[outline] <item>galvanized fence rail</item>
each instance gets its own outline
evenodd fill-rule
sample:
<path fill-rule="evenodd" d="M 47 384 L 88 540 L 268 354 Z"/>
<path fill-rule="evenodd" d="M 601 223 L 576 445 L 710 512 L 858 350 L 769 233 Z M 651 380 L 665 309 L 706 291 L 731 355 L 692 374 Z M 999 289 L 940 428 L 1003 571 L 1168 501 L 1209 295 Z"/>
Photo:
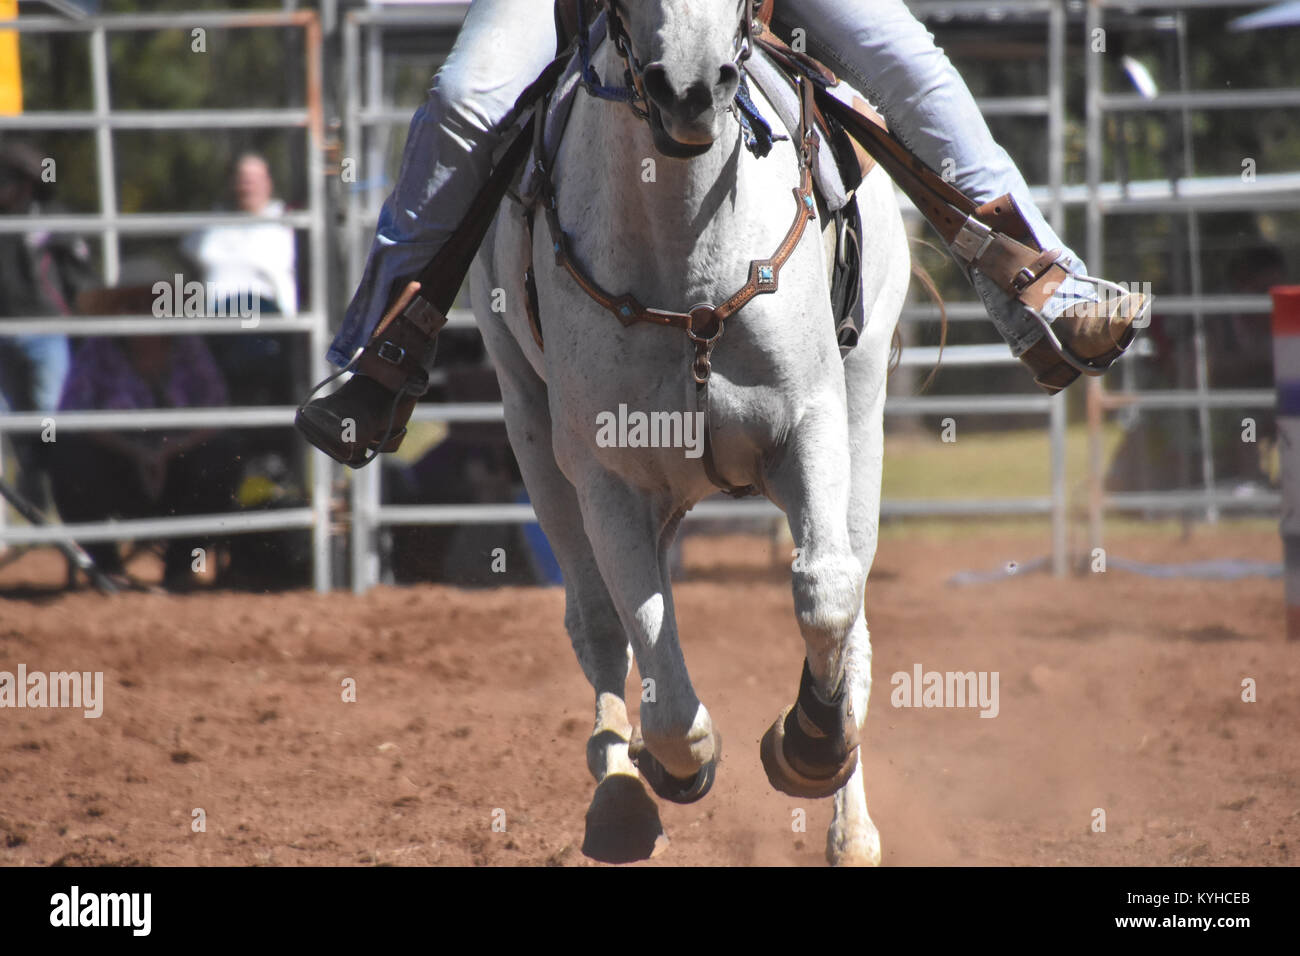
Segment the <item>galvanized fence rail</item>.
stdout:
<path fill-rule="evenodd" d="M 1088 486 L 1089 537 L 1092 548 L 1103 547 L 1105 514 L 1118 510 L 1190 516 L 1197 513 L 1213 523 L 1225 511 L 1279 514 L 1282 496 L 1272 491 L 1238 497 L 1217 487 L 1212 451 L 1213 435 L 1209 412 L 1218 408 L 1273 408 L 1272 388 L 1216 390 L 1210 387 L 1205 320 L 1241 313 L 1268 314 L 1273 307 L 1268 296 L 1207 295 L 1202 276 L 1199 213 L 1230 210 L 1300 209 L 1300 171 L 1259 176 L 1247 185 L 1241 177 L 1196 177 L 1188 124 L 1189 112 L 1231 109 L 1265 110 L 1300 106 L 1300 89 L 1190 90 L 1186 70 L 1180 68 L 1180 90 L 1168 92 L 1115 93 L 1104 90 L 1103 57 L 1086 52 L 1087 185 L 1085 197 L 1088 261 L 1098 264 L 1104 262 L 1106 219 L 1110 216 L 1183 213 L 1188 239 L 1189 294 L 1157 298 L 1157 307 L 1162 316 L 1179 316 L 1191 321 L 1195 361 L 1195 388 L 1190 390 L 1142 390 L 1132 365 L 1123 368 L 1121 391 L 1109 391 L 1100 380 L 1090 380 L 1087 393 L 1090 440 Z M 1122 409 L 1191 409 L 1197 413 L 1199 454 L 1204 485 L 1202 489 L 1106 493 L 1101 434 L 1104 412 Z M 1183 151 L 1186 178 L 1159 184 L 1146 183 L 1118 189 L 1103 182 L 1104 120 L 1110 114 L 1140 111 L 1177 111 L 1182 114 L 1184 134 Z M 1173 18 L 1181 67 L 1188 63 L 1186 16 L 1189 11 L 1260 6 L 1252 0 L 1094 0 L 1085 7 L 1085 39 L 1105 34 L 1107 11 L 1161 11 Z"/>

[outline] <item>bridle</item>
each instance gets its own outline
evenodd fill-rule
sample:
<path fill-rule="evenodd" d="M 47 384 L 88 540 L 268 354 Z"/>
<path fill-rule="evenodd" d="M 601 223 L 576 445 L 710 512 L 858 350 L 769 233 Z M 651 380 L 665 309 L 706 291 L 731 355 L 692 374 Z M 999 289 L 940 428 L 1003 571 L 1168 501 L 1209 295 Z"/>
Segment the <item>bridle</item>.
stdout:
<path fill-rule="evenodd" d="M 635 88 L 643 104 L 648 102 L 644 87 L 644 66 L 637 57 L 630 35 L 619 12 L 619 0 L 600 0 L 606 11 L 608 36 L 624 61 L 631 86 Z M 751 56 L 753 48 L 753 29 L 756 12 L 756 0 L 742 0 L 744 10 L 738 27 L 732 64 L 743 71 L 743 64 Z"/>
<path fill-rule="evenodd" d="M 585 2 L 580 0 L 577 5 L 579 51 L 582 61 L 582 83 L 587 92 L 594 97 L 624 103 L 642 120 L 651 122 L 651 102 L 645 87 L 645 66 L 636 54 L 634 45 L 619 9 L 620 0 L 597 0 L 597 6 L 605 8 L 607 35 L 624 63 L 624 87 L 604 85 L 591 65 Z M 754 44 L 754 29 L 758 0 L 742 0 L 743 10 L 735 39 L 732 63 L 740 72 L 741 81 L 732 109 L 746 135 L 746 146 L 760 156 L 766 155 L 773 139 L 785 138 L 773 135 L 769 126 L 752 105 L 745 76 L 744 64 L 752 55 Z M 685 150 L 682 156 L 688 156 L 692 150 Z"/>

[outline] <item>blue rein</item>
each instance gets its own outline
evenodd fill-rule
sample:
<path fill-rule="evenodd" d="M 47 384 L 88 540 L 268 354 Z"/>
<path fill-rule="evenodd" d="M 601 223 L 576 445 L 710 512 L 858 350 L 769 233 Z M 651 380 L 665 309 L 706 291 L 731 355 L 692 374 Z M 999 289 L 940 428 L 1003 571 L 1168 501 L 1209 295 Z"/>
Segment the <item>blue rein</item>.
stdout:
<path fill-rule="evenodd" d="M 746 147 L 758 158 L 767 157 L 775 140 L 789 140 L 787 135 L 773 133 L 771 126 L 761 114 L 751 98 L 746 74 L 742 68 L 740 81 L 734 101 L 736 108 L 735 113 L 744 134 Z"/>
<path fill-rule="evenodd" d="M 735 96 L 733 109 L 743 133 L 745 145 L 757 158 L 767 157 L 775 141 L 790 139 L 786 135 L 774 133 L 770 124 L 762 115 L 753 101 L 743 66 L 741 66 L 740 82 Z M 634 105 L 643 98 L 633 85 L 621 86 L 605 85 L 591 63 L 590 30 L 586 20 L 585 2 L 577 3 L 578 21 L 578 43 L 582 74 L 582 84 L 587 93 L 595 98 L 630 105 L 645 116 L 646 112 Z"/>

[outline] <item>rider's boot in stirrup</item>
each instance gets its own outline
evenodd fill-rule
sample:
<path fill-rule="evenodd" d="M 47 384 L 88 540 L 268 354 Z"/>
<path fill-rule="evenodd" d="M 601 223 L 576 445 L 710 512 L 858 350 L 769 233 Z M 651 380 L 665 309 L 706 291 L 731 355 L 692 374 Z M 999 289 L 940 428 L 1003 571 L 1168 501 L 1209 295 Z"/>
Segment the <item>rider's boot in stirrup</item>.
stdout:
<path fill-rule="evenodd" d="M 418 398 L 428 390 L 428 372 L 433 362 L 437 333 L 447 321 L 421 299 L 414 299 L 420 283 L 410 282 L 379 324 L 371 339 L 355 362 L 356 372 L 348 382 L 329 395 L 309 401 L 298 409 L 294 425 L 314 446 L 341 463 L 357 469 L 368 463 L 377 453 L 397 451 L 406 435 L 406 426 Z"/>
<path fill-rule="evenodd" d="M 1148 325 L 1152 301 L 1148 294 L 1129 291 L 1117 284 L 1087 276 L 1075 275 L 1075 279 L 1095 285 L 1101 293 L 1096 301 L 1079 301 L 1065 308 L 1055 320 L 1048 320 L 1039 312 L 1029 310 L 1043 327 L 1045 334 L 1018 358 L 1034 372 L 1036 383 L 1049 394 L 1054 394 L 1069 385 L 1082 373 L 1097 375 L 1109 368 L 1130 345 L 1137 329 Z"/>

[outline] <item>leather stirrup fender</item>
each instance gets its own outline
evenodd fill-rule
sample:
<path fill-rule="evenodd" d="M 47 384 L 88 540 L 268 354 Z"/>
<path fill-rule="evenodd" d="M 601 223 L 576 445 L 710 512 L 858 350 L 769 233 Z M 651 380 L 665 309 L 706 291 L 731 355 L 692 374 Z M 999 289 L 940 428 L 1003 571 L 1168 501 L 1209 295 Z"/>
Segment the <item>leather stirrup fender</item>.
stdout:
<path fill-rule="evenodd" d="M 968 269 L 977 269 L 1011 297 L 1037 313 L 1070 273 L 1058 262 L 1061 250 L 1042 251 L 1035 242 L 1020 241 L 1016 235 L 1032 240 L 1032 234 L 1010 196 L 980 206 L 924 164 L 895 137 L 867 117 L 818 86 L 816 92 L 822 111 L 838 120 L 874 156 L 948 244 L 951 254 Z M 996 229 L 979 217 L 990 209 L 1002 228 Z"/>

